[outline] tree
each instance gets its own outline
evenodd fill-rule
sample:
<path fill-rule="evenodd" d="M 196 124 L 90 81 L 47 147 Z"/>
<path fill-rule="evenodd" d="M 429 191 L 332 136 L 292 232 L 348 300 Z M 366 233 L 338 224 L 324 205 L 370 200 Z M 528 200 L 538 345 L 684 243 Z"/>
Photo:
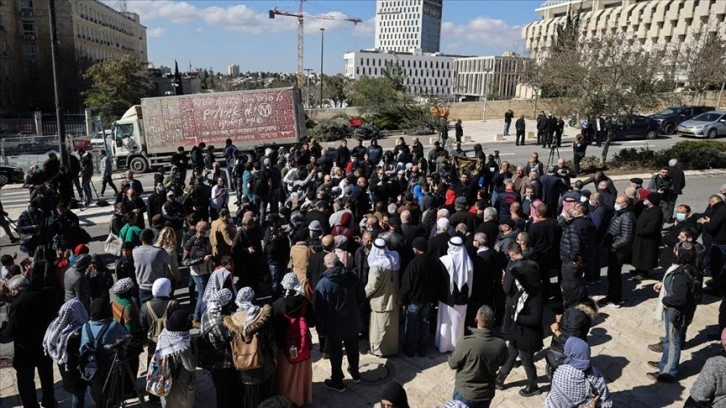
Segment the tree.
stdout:
<path fill-rule="evenodd" d="M 614 120 L 629 120 L 635 112 L 647 110 L 655 108 L 663 97 L 659 92 L 662 88 L 663 78 L 660 65 L 652 61 L 663 61 L 665 54 L 664 49 L 645 50 L 631 38 L 624 35 L 606 34 L 597 37 L 580 39 L 579 16 L 574 18 L 569 16 L 557 32 L 557 37 L 552 46 L 539 58 L 528 66 L 528 71 L 524 78 L 529 85 L 542 92 L 561 97 L 561 111 L 556 114 L 570 114 L 580 117 L 593 117 L 600 113 L 611 125 Z M 609 147 L 612 140 L 612 126 L 608 126 L 609 130 L 602 152 L 602 165 L 606 162 Z"/>
<path fill-rule="evenodd" d="M 687 44 L 682 51 L 681 58 L 681 66 L 686 66 L 685 73 L 687 81 L 687 87 L 699 96 L 699 105 L 706 90 L 720 88 L 722 84 L 726 81 L 726 40 L 718 31 L 706 30 L 700 38 L 694 40 Z"/>
<path fill-rule="evenodd" d="M 118 58 L 97 63 L 86 70 L 83 75 L 84 79 L 90 82 L 90 86 L 88 90 L 82 93 L 86 105 L 99 114 L 103 121 L 104 125 L 108 125 L 122 115 L 131 106 L 140 103 L 140 99 L 146 96 L 151 86 L 146 67 L 146 63 L 132 56 L 123 56 Z"/>
<path fill-rule="evenodd" d="M 338 74 L 334 76 L 327 76 L 323 77 L 323 93 L 324 99 L 332 102 L 334 107 L 343 107 L 343 104 L 349 99 L 351 91 L 351 83 L 348 78 L 341 74 Z"/>

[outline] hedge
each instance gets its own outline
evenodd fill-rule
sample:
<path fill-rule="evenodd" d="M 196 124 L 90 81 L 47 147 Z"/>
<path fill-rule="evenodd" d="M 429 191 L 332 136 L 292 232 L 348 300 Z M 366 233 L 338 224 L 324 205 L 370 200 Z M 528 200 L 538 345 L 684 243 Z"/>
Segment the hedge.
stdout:
<path fill-rule="evenodd" d="M 609 168 L 629 169 L 634 168 L 657 168 L 668 165 L 669 160 L 676 158 L 684 170 L 700 170 L 718 168 L 726 168 L 726 143 L 717 141 L 681 141 L 667 149 L 656 151 L 645 148 L 636 149 L 632 148 L 623 149 L 613 156 L 608 164 Z"/>

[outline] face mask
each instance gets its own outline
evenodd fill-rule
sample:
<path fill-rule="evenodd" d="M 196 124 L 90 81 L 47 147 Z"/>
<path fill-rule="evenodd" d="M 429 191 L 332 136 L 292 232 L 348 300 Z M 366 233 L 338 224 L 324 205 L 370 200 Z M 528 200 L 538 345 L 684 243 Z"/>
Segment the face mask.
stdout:
<path fill-rule="evenodd" d="M 580 200 L 583 204 L 584 203 L 588 201 L 587 197 L 583 196 L 581 198 L 580 196 Z"/>
<path fill-rule="evenodd" d="M 621 210 L 622 209 L 621 205 L 617 204 L 614 205 L 614 210 L 617 212 Z"/>
<path fill-rule="evenodd" d="M 680 222 L 682 222 L 686 220 L 687 216 L 686 214 L 680 213 L 676 213 L 676 220 Z"/>

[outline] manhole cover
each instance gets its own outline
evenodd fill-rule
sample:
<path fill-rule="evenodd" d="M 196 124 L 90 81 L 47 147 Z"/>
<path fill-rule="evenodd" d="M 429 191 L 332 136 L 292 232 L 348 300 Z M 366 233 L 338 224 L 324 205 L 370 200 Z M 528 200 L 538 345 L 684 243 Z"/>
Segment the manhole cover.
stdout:
<path fill-rule="evenodd" d="M 360 375 L 362 382 L 371 385 L 375 385 L 384 383 L 395 374 L 395 368 L 387 363 L 367 363 L 359 366 Z"/>

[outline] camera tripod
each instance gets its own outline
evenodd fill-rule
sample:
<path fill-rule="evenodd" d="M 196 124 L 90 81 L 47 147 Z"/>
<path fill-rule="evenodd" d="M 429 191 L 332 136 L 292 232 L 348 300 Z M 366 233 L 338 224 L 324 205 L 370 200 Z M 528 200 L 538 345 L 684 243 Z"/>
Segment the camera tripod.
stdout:
<path fill-rule="evenodd" d="M 555 161 L 554 163 L 555 157 L 555 152 L 558 160 L 560 157 L 560 153 L 556 143 L 554 143 L 551 145 L 547 164 L 547 168 L 557 163 Z"/>
<path fill-rule="evenodd" d="M 121 407 L 125 407 L 126 381 L 131 381 L 133 396 L 138 400 L 140 405 L 144 407 L 144 400 L 143 395 L 136 386 L 136 377 L 132 371 L 129 362 L 129 357 L 124 355 L 120 356 L 118 350 L 114 355 L 113 361 L 107 377 L 103 387 L 103 392 L 106 398 L 106 408 Z"/>

